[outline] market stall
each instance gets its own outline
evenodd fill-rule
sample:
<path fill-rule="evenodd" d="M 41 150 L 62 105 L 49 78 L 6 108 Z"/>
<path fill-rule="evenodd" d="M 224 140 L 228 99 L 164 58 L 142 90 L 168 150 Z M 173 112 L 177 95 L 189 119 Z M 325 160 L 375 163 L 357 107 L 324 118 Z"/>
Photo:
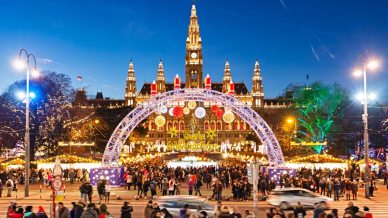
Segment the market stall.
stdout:
<path fill-rule="evenodd" d="M 307 156 L 294 158 L 287 162 L 285 164 L 286 167 L 296 169 L 302 168 L 319 169 L 319 168 L 324 169 L 335 169 L 333 168 L 347 169 L 349 165 L 349 161 L 343 159 L 337 158 L 331 155 L 325 154 L 314 154 Z"/>
<path fill-rule="evenodd" d="M 35 161 L 38 169 L 53 169 L 55 162 L 56 157 L 58 157 L 61 163 L 62 168 L 65 169 L 71 169 L 69 168 L 78 169 L 85 169 L 89 170 L 92 168 L 96 168 L 101 166 L 101 160 L 94 159 L 90 158 L 82 157 L 74 155 L 61 155 L 52 157 L 42 159 Z"/>
<path fill-rule="evenodd" d="M 1 168 L 4 169 L 13 169 L 24 168 L 25 161 L 23 159 L 19 158 L 11 158 L 9 159 L 3 160 L 3 162 L 1 162 Z"/>

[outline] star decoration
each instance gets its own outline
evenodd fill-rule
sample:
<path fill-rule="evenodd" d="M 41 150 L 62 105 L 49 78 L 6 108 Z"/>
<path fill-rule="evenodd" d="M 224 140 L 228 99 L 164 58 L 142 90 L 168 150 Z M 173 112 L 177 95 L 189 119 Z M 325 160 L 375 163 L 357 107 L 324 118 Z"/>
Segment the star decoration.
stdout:
<path fill-rule="evenodd" d="M 215 130 L 211 129 L 207 131 L 206 136 L 208 139 L 212 140 L 216 137 L 216 133 Z"/>
<path fill-rule="evenodd" d="M 171 127 L 173 128 L 169 129 L 169 133 L 171 138 L 174 138 L 178 136 L 178 131 L 175 127 Z"/>

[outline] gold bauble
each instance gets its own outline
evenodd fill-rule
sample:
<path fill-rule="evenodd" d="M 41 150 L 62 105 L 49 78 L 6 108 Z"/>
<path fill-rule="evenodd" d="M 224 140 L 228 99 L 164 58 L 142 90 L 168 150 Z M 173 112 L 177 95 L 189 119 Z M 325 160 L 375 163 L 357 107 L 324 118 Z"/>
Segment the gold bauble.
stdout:
<path fill-rule="evenodd" d="M 155 118 L 155 122 L 156 126 L 160 127 L 165 125 L 166 121 L 165 117 L 161 115 L 160 115 Z"/>
<path fill-rule="evenodd" d="M 183 113 L 186 115 L 190 113 L 190 109 L 188 107 L 184 107 L 183 109 Z"/>
<path fill-rule="evenodd" d="M 189 101 L 188 103 L 188 107 L 189 109 L 193 109 L 196 108 L 196 102 L 194 101 Z"/>
<path fill-rule="evenodd" d="M 226 111 L 223 116 L 223 121 L 226 123 L 231 123 L 233 122 L 235 118 L 234 114 L 230 111 Z"/>

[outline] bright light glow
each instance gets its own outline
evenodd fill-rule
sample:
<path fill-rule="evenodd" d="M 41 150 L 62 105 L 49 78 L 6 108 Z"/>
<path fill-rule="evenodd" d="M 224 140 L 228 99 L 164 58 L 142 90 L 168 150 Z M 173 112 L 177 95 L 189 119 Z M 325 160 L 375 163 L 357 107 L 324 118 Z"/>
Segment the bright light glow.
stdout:
<path fill-rule="evenodd" d="M 29 93 L 30 99 L 34 99 L 36 96 L 37 95 L 33 92 L 31 92 Z"/>
<path fill-rule="evenodd" d="M 379 62 L 376 60 L 371 60 L 367 63 L 367 67 L 372 70 L 374 70 L 378 68 L 379 66 Z"/>
<path fill-rule="evenodd" d="M 377 99 L 377 97 L 376 93 L 371 93 L 368 95 L 368 99 L 373 101 Z"/>
<path fill-rule="evenodd" d="M 15 69 L 20 70 L 24 69 L 25 67 L 25 63 L 20 59 L 18 58 L 14 60 L 13 65 L 15 68 Z"/>
<path fill-rule="evenodd" d="M 39 77 L 40 73 L 38 69 L 36 68 L 34 68 L 31 72 L 32 77 L 35 78 Z"/>
<path fill-rule="evenodd" d="M 21 100 L 24 100 L 26 96 L 25 94 L 26 93 L 22 91 L 18 91 L 16 94 L 17 98 Z"/>
<path fill-rule="evenodd" d="M 355 77 L 359 77 L 363 75 L 363 74 L 362 70 L 358 69 L 356 69 L 353 73 L 353 74 Z"/>
<path fill-rule="evenodd" d="M 288 118 L 287 121 L 287 123 L 292 124 L 290 123 L 294 123 L 294 119 L 292 118 Z"/>
<path fill-rule="evenodd" d="M 17 90 L 16 95 L 19 100 L 24 100 L 26 99 L 26 95 L 24 91 L 18 91 Z M 30 92 L 29 95 L 30 99 L 34 99 L 36 96 L 37 95 L 33 92 Z"/>
<path fill-rule="evenodd" d="M 356 96 L 357 100 L 361 101 L 362 102 L 363 102 L 365 98 L 363 93 L 361 92 L 359 92 Z"/>

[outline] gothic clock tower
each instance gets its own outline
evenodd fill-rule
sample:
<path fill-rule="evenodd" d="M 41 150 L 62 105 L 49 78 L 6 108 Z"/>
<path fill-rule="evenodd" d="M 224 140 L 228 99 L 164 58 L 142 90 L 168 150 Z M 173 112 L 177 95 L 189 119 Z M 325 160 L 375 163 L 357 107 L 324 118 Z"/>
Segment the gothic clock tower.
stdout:
<path fill-rule="evenodd" d="M 196 7 L 194 3 L 192 6 L 189 26 L 188 31 L 188 36 L 186 42 L 186 55 L 185 62 L 186 70 L 185 74 L 186 78 L 186 83 L 185 88 L 203 88 L 203 67 L 202 46 L 202 42 L 201 40 L 198 19 L 196 12 Z"/>

